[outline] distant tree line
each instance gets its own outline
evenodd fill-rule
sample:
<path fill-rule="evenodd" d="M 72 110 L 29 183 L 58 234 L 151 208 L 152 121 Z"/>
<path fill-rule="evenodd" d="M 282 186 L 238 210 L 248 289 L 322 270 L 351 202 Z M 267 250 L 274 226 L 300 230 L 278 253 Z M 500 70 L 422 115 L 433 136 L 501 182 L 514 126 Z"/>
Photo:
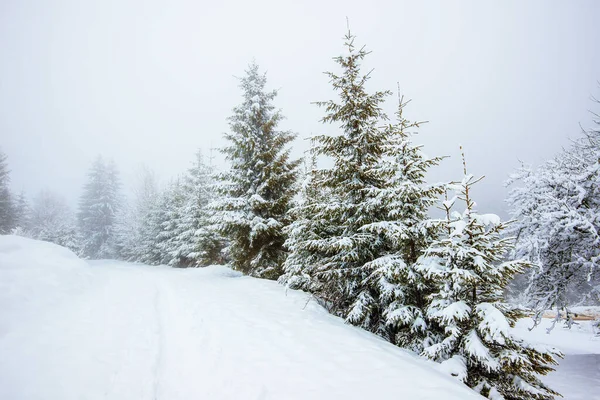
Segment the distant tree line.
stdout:
<path fill-rule="evenodd" d="M 9 173 L 5 154 L 0 157 L 0 232 L 21 234 L 67 246 L 85 258 L 115 258 L 142 263 L 189 267 L 224 264 L 251 276 L 276 280 L 293 289 L 303 289 L 330 312 L 393 343 L 442 364 L 443 369 L 487 398 L 524 399 L 552 399 L 557 394 L 538 377 L 549 372 L 561 354 L 529 344 L 511 334 L 510 329 L 525 310 L 506 301 L 506 292 L 517 300 L 534 310 L 536 322 L 548 307 L 566 308 L 578 302 L 599 303 L 600 217 L 600 130 L 589 130 L 553 159 L 536 169 L 524 166 L 511 177 L 512 190 L 508 199 L 515 221 L 504 222 L 494 215 L 479 212 L 471 190 L 480 179 L 469 173 L 463 152 L 463 174 L 453 182 L 429 184 L 426 174 L 440 163 L 441 157 L 428 158 L 413 140 L 420 123 L 405 118 L 406 101 L 399 95 L 397 112 L 391 120 L 382 108 L 391 91 L 367 91 L 369 76 L 360 70 L 367 53 L 349 32 L 345 38 L 345 53 L 335 59 L 340 72 L 327 74 L 338 99 L 316 103 L 325 110 L 322 122 L 337 126 L 337 134 L 313 136 L 310 154 L 304 161 L 291 159 L 289 146 L 297 134 L 279 129 L 283 114 L 273 105 L 278 91 L 266 89 L 266 76 L 252 63 L 239 83 L 243 98 L 229 119 L 228 145 L 222 149 L 230 169 L 216 173 L 199 150 L 188 171 L 160 188 L 152 171 L 143 170 L 131 200 L 123 198 L 116 165 L 98 158 L 92 166 L 75 214 L 61 197 L 43 191 L 29 204 L 24 195 L 11 195 L 8 185 Z M 443 217 L 433 218 L 430 211 L 435 206 L 443 211 Z M 319 167 L 319 159 L 330 159 L 330 167 Z"/>

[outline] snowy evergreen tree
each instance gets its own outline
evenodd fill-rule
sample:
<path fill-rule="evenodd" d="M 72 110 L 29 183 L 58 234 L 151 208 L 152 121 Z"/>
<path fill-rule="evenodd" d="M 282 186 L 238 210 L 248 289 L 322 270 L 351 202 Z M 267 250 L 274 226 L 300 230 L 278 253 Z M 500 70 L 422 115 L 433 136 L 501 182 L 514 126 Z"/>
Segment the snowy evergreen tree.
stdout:
<path fill-rule="evenodd" d="M 10 182 L 10 171 L 7 162 L 7 155 L 1 152 L 0 153 L 0 234 L 9 234 L 15 226 L 15 220 L 13 198 L 11 193 L 9 184 Z"/>
<path fill-rule="evenodd" d="M 158 265 L 165 257 L 159 245 L 161 238 L 158 237 L 161 233 L 163 224 L 167 219 L 166 212 L 162 207 L 166 205 L 167 198 L 164 191 L 157 195 L 156 201 L 151 206 L 142 222 L 140 229 L 140 241 L 136 249 L 135 261 L 151 265 Z"/>
<path fill-rule="evenodd" d="M 180 179 L 176 179 L 164 193 L 162 201 L 159 202 L 158 221 L 159 231 L 155 245 L 158 252 L 161 256 L 160 264 L 171 265 L 175 264 L 180 260 L 175 260 L 175 255 L 180 247 L 178 235 L 181 231 L 179 224 L 182 220 L 185 212 L 186 194 Z"/>
<path fill-rule="evenodd" d="M 31 210 L 29 203 L 26 196 L 24 192 L 21 192 L 14 203 L 14 216 L 15 226 L 18 230 L 22 231 L 26 231 L 28 229 Z"/>
<path fill-rule="evenodd" d="M 316 270 L 312 268 L 317 265 L 318 255 L 310 249 L 309 242 L 315 240 L 327 231 L 325 220 L 314 218 L 312 206 L 324 200 L 328 193 L 316 185 L 317 165 L 317 159 L 315 151 L 311 148 L 308 158 L 304 159 L 304 169 L 302 183 L 300 189 L 298 204 L 289 211 L 293 222 L 285 228 L 287 239 L 285 244 L 290 252 L 284 263 L 284 274 L 279 278 L 279 282 L 293 289 L 299 289 L 314 293 L 321 293 L 322 285 L 316 276 Z"/>
<path fill-rule="evenodd" d="M 571 321 L 569 306 L 578 303 L 590 305 L 600 303 L 600 130 L 589 130 L 568 148 L 536 169 L 524 166 L 512 176 L 508 183 L 520 182 L 521 186 L 513 189 L 507 199 L 516 222 L 512 228 L 517 240 L 516 255 L 526 258 L 536 265 L 526 276 L 520 278 L 521 286 L 527 286 L 525 297 L 529 305 L 535 309 L 535 325 L 539 322 L 544 311 L 553 307 L 557 307 L 557 317 L 560 318 L 560 310 L 565 308 L 567 321 Z"/>
<path fill-rule="evenodd" d="M 278 91 L 266 91 L 266 75 L 259 73 L 257 64 L 251 64 L 246 72 L 246 76 L 240 79 L 240 87 L 243 92 L 243 102 L 233 110 L 233 115 L 229 118 L 230 132 L 224 136 L 230 144 L 222 150 L 230 164 L 229 171 L 221 175 L 222 183 L 219 190 L 223 198 L 213 204 L 217 212 L 213 220 L 219 230 L 229 241 L 228 250 L 233 268 L 254 276 L 275 279 L 281 275 L 286 252 L 283 246 L 285 240 L 284 229 L 289 222 L 288 212 L 295 192 L 296 171 L 299 161 L 290 161 L 289 150 L 285 147 L 296 137 L 292 132 L 276 130 L 283 117 L 273 104 Z"/>
<path fill-rule="evenodd" d="M 127 201 L 124 201 L 115 214 L 115 220 L 113 234 L 114 235 L 113 244 L 114 250 L 117 258 L 126 261 L 135 261 L 135 257 L 134 253 L 135 249 L 135 243 L 137 231 L 137 216 L 135 212 L 135 208 Z"/>
<path fill-rule="evenodd" d="M 161 200 L 158 204 L 159 210 L 157 210 L 157 223 L 158 233 L 154 245 L 157 253 L 160 257 L 159 264 L 174 265 L 174 255 L 179 246 L 177 235 L 180 231 L 179 224 L 183 217 L 184 209 L 186 198 L 180 179 L 176 179 L 164 192 Z"/>
<path fill-rule="evenodd" d="M 178 224 L 182 217 L 182 213 L 185 202 L 185 198 L 179 178 L 169 183 L 165 189 L 156 198 L 150 205 L 147 215 L 142 224 L 140 230 L 140 244 L 137 250 L 136 261 L 152 265 L 157 265 L 161 264 L 168 265 L 173 263 L 174 256 L 173 256 L 178 244 L 176 239 L 178 231 Z"/>
<path fill-rule="evenodd" d="M 211 167 L 206 164 L 200 150 L 196 154 L 195 164 L 189 170 L 183 181 L 182 188 L 185 199 L 176 230 L 176 235 L 174 239 L 173 259 L 171 261 L 172 265 L 181 267 L 194 266 L 204 266 L 221 262 L 221 251 L 223 247 L 223 240 L 210 220 L 213 212 L 207 206 L 216 199 L 215 184 Z"/>
<path fill-rule="evenodd" d="M 36 239 L 51 242 L 68 248 L 77 253 L 80 249 L 75 216 L 65 199 L 49 191 L 43 190 L 34 198 L 31 209 L 28 227 L 26 235 Z"/>
<path fill-rule="evenodd" d="M 504 289 L 512 277 L 530 266 L 525 260 L 504 260 L 512 245 L 512 239 L 501 236 L 506 227 L 496 215 L 478 213 L 471 195 L 471 187 L 479 180 L 468 174 L 465 167 L 465 175 L 462 181 L 454 186 L 457 196 L 443 203 L 448 213 L 446 219 L 442 221 L 442 226 L 447 232 L 431 245 L 419 261 L 420 272 L 435 284 L 436 290 L 431 294 L 426 316 L 429 321 L 429 329 L 438 331 L 442 339 L 425 348 L 422 354 L 441 363 L 446 370 L 484 396 L 493 399 L 551 399 L 558 394 L 546 386 L 538 377 L 551 371 L 560 352 L 529 344 L 511 334 L 509 329 L 523 316 L 522 312 L 506 303 L 503 298 Z M 463 201 L 466 209 L 462 213 L 450 210 L 456 201 Z"/>
<path fill-rule="evenodd" d="M 79 210 L 77 217 L 81 236 L 82 256 L 89 258 L 110 258 L 116 256 L 114 249 L 113 237 L 115 217 L 121 202 L 119 193 L 120 187 L 116 166 L 112 163 L 105 163 L 100 156 L 92 166 L 88 175 L 88 181 L 83 189 L 83 193 L 80 199 Z"/>
<path fill-rule="evenodd" d="M 144 246 L 149 239 L 150 234 L 146 231 L 148 227 L 148 222 L 152 211 L 158 198 L 159 193 L 157 185 L 157 180 L 154 172 L 146 167 L 142 167 L 139 172 L 138 179 L 133 189 L 133 200 L 121 206 L 116 216 L 115 237 L 115 249 L 120 259 L 128 261 L 141 261 L 147 249 Z"/>
<path fill-rule="evenodd" d="M 342 67 L 342 74 L 327 73 L 335 91 L 339 93 L 339 102 L 331 101 L 316 103 L 327 110 L 322 122 L 338 124 L 342 133 L 335 136 L 321 135 L 313 137 L 314 151 L 317 156 L 325 156 L 333 161 L 333 167 L 313 171 L 311 184 L 319 195 L 315 198 L 309 198 L 297 211 L 301 216 L 292 229 L 289 244 L 291 253 L 286 265 L 285 281 L 293 286 L 299 286 L 314 293 L 330 311 L 345 317 L 350 321 L 372 329 L 370 321 L 363 322 L 355 315 L 362 312 L 375 314 L 378 300 L 369 297 L 363 283 L 369 276 L 368 265 L 386 254 L 389 249 L 389 242 L 375 228 L 375 224 L 388 220 L 387 205 L 381 196 L 389 187 L 389 177 L 382 168 L 381 160 L 392 157 L 395 148 L 391 143 L 390 130 L 381 128 L 387 117 L 380 107 L 389 92 L 367 93 L 365 85 L 370 76 L 361 74 L 360 65 L 368 53 L 362 48 L 357 50 L 354 44 L 354 36 L 348 32 L 345 43 L 348 53 L 334 59 Z M 355 310 L 356 301 L 362 301 L 373 311 Z"/>
<path fill-rule="evenodd" d="M 413 144 L 413 134 L 410 130 L 418 127 L 419 123 L 409 121 L 402 115 L 406 102 L 400 97 L 396 124 L 390 124 L 386 131 L 387 158 L 382 159 L 378 167 L 380 176 L 384 177 L 386 183 L 374 193 L 376 201 L 384 208 L 383 220 L 364 226 L 362 230 L 375 235 L 386 244 L 386 249 L 379 257 L 364 265 L 367 276 L 362 282 L 360 292 L 352 306 L 348 317 L 349 321 L 377 333 L 399 346 L 419 352 L 434 340 L 432 331 L 428 329 L 424 313 L 428 295 L 432 289 L 428 282 L 417 269 L 417 260 L 437 236 L 437 225 L 429 219 L 429 211 L 443 191 L 443 185 L 428 185 L 425 179 L 430 168 L 439 164 L 442 158 L 428 158 L 422 151 L 422 146 Z"/>

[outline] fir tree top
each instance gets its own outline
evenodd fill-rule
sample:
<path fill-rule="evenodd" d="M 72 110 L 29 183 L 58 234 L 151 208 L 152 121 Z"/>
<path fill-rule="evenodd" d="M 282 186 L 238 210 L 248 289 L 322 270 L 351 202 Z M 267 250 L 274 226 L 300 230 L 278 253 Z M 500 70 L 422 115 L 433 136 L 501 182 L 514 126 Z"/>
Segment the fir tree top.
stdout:
<path fill-rule="evenodd" d="M 326 71 L 334 90 L 339 94 L 339 102 L 332 100 L 315 103 L 319 106 L 325 108 L 327 114 L 320 120 L 324 123 L 338 123 L 343 135 L 336 136 L 320 135 L 314 137 L 316 153 L 332 157 L 335 162 L 335 169 L 327 186 L 336 186 L 343 183 L 351 186 L 349 195 L 351 199 L 362 197 L 359 191 L 366 185 L 381 185 L 380 180 L 369 170 L 378 163 L 385 150 L 384 146 L 386 134 L 380 127 L 388 118 L 380 106 L 391 91 L 377 91 L 371 94 L 367 93 L 365 85 L 369 78 L 370 73 L 361 74 L 361 63 L 368 54 L 364 46 L 358 49 L 354 46 L 355 37 L 349 30 L 345 37 L 345 46 L 348 50 L 348 54 L 335 57 L 334 61 L 342 67 L 343 71 L 341 75 Z"/>

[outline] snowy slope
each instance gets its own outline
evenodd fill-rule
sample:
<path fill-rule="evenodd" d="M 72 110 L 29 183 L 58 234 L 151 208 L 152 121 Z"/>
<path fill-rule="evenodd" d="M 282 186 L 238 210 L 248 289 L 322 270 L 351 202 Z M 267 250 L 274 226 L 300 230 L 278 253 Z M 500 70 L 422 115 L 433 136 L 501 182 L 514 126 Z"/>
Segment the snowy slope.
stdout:
<path fill-rule="evenodd" d="M 86 290 L 91 283 L 92 277 L 87 264 L 67 249 L 47 242 L 35 241 L 19 237 L 9 236 L 0 236 L 0 337 L 12 330 L 15 325 L 21 324 L 31 318 L 36 320 L 48 310 L 58 305 L 67 298 L 74 296 Z"/>
<path fill-rule="evenodd" d="M 328 314 L 303 293 L 285 290 L 274 282 L 243 277 L 223 267 L 186 270 L 136 265 L 109 261 L 88 264 L 59 246 L 16 237 L 2 236 L 0 243 L 0 399 L 297 399 L 472 399 L 481 398 L 469 389 L 437 371 L 432 365 Z"/>

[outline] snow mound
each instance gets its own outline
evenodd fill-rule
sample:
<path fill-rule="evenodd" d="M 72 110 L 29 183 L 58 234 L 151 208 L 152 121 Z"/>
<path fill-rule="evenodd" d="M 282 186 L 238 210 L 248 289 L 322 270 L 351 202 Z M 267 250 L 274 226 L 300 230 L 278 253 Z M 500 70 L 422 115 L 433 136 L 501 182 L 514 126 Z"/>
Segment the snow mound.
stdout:
<path fill-rule="evenodd" d="M 4 235 L 0 237 L 0 337 L 12 329 L 14 325 L 31 317 L 35 318 L 48 309 L 53 307 L 71 295 L 84 289 L 90 283 L 89 266 L 68 249 L 51 243 L 16 236 Z"/>

